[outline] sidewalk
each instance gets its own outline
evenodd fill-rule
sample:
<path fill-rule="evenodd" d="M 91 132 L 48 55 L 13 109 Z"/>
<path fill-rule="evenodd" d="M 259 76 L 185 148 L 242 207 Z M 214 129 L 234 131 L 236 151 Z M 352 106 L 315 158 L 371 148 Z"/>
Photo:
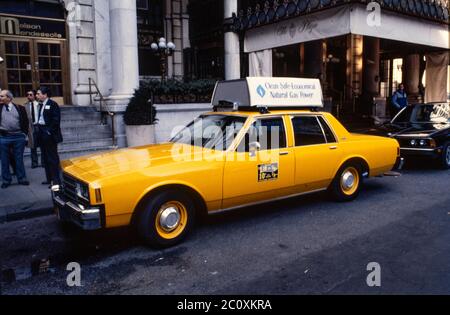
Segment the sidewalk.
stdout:
<path fill-rule="evenodd" d="M 51 198 L 51 192 L 47 185 L 40 184 L 45 180 L 45 173 L 44 168 L 31 169 L 31 163 L 29 156 L 25 158 L 25 164 L 27 176 L 31 186 L 19 186 L 15 177 L 13 177 L 13 183 L 8 189 L 0 189 L 0 223 L 2 223 L 37 216 L 44 215 L 52 213 L 53 204 Z"/>

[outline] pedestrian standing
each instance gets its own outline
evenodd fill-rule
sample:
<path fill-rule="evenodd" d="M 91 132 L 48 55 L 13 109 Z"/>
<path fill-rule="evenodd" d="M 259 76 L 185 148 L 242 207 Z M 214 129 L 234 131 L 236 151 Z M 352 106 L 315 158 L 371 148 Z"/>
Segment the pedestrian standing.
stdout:
<path fill-rule="evenodd" d="M 60 126 L 61 117 L 59 105 L 51 99 L 51 91 L 46 87 L 41 87 L 37 92 L 36 96 L 38 100 L 39 104 L 38 122 L 37 125 L 38 142 L 41 149 L 46 176 L 46 180 L 41 184 L 46 185 L 61 185 L 61 177 L 60 160 L 57 145 L 63 141 Z"/>
<path fill-rule="evenodd" d="M 1 188 L 4 189 L 8 188 L 12 182 L 12 176 L 10 170 L 10 151 L 12 147 L 13 152 L 17 178 L 20 185 L 29 186 L 25 170 L 23 158 L 27 135 L 29 130 L 29 123 L 26 111 L 23 106 L 14 104 L 13 101 L 14 95 L 8 90 L 2 90 L 0 93 L 0 147 L 2 175 L 2 183 Z"/>
<path fill-rule="evenodd" d="M 392 115 L 393 117 L 397 115 L 402 109 L 408 106 L 407 94 L 405 90 L 405 87 L 403 83 L 402 83 L 398 85 L 398 90 L 393 94 L 391 102 L 391 107 L 393 111 Z"/>
<path fill-rule="evenodd" d="M 31 90 L 27 92 L 27 98 L 28 102 L 24 105 L 27 112 L 28 117 L 30 124 L 29 128 L 28 141 L 28 146 L 31 152 L 31 160 L 33 169 L 39 167 L 39 161 L 37 149 L 38 148 L 37 139 L 37 129 L 36 125 L 38 124 L 39 110 L 39 104 L 36 98 L 36 90 Z M 41 160 L 42 163 L 42 157 Z"/>

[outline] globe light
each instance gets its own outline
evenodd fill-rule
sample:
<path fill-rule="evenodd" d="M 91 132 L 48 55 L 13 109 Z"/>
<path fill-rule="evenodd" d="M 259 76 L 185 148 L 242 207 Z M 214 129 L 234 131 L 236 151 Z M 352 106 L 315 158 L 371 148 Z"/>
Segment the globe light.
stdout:
<path fill-rule="evenodd" d="M 169 42 L 167 45 L 167 48 L 171 50 L 175 50 L 176 47 L 174 43 L 173 42 Z"/>
<path fill-rule="evenodd" d="M 160 41 L 158 45 L 160 49 L 166 49 L 167 47 L 166 42 Z"/>
<path fill-rule="evenodd" d="M 154 43 L 151 44 L 151 48 L 153 51 L 157 51 L 159 47 L 158 48 L 158 44 Z"/>
<path fill-rule="evenodd" d="M 163 42 L 166 43 L 166 39 L 163 37 L 162 36 L 159 40 L 159 42 Z"/>

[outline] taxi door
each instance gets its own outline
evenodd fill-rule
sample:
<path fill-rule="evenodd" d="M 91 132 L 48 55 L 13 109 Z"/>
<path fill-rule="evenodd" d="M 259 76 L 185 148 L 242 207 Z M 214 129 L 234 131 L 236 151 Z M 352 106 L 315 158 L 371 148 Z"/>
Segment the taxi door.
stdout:
<path fill-rule="evenodd" d="M 223 201 L 222 208 L 224 209 L 267 200 L 287 195 L 289 195 L 294 184 L 295 170 L 295 159 L 293 148 L 288 145 L 286 122 L 282 116 L 271 116 L 267 117 L 256 118 L 247 131 L 237 148 L 234 152 L 228 152 L 224 170 L 223 195 Z"/>
<path fill-rule="evenodd" d="M 336 136 L 322 115 L 309 115 L 297 115 L 291 116 L 292 129 L 294 138 L 294 147 L 296 168 L 295 177 L 295 183 L 302 191 L 310 191 L 327 188 L 333 179 L 342 155 L 342 151 L 337 140 Z"/>

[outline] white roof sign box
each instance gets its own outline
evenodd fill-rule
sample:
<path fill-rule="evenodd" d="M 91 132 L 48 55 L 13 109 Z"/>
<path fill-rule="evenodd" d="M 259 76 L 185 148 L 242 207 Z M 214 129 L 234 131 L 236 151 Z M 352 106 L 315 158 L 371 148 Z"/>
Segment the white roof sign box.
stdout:
<path fill-rule="evenodd" d="M 273 108 L 280 107 L 323 107 L 323 98 L 321 85 L 319 79 L 289 78 L 275 77 L 250 77 L 240 80 L 226 81 L 218 82 L 212 99 L 212 106 L 218 106 L 221 101 L 225 101 L 231 103 L 236 103 L 240 106 L 261 107 L 269 107 Z"/>

